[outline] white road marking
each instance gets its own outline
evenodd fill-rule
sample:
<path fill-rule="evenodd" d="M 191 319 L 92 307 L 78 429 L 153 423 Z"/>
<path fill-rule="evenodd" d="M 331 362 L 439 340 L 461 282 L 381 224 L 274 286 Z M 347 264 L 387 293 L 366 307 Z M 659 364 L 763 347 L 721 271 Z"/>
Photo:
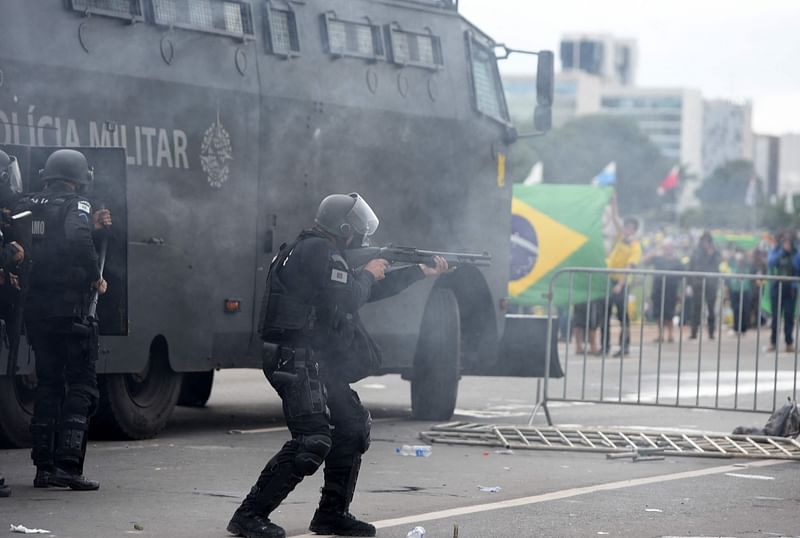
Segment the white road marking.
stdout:
<path fill-rule="evenodd" d="M 237 429 L 229 430 L 228 434 L 236 434 L 234 435 L 243 434 L 248 434 L 267 433 L 281 431 L 286 431 L 288 428 L 285 426 L 280 426 L 278 427 L 261 428 L 253 429 L 249 429 L 245 430 Z"/>
<path fill-rule="evenodd" d="M 758 475 L 745 474 L 735 473 L 725 473 L 726 476 L 731 476 L 731 477 L 751 479 L 762 480 L 773 480 L 776 478 L 772 476 Z"/>
<path fill-rule="evenodd" d="M 288 431 L 288 428 L 285 426 L 280 426 L 276 427 L 262 428 L 252 429 L 248 429 L 244 430 L 238 429 L 229 430 L 229 434 L 239 435 L 242 434 L 251 434 L 268 433 L 275 432 Z M 380 419 L 373 419 L 372 422 L 377 423 L 395 421 L 399 419 L 393 418 L 382 418 Z"/>
<path fill-rule="evenodd" d="M 460 507 L 372 522 L 375 527 L 379 529 L 400 526 L 417 525 L 428 521 L 437 520 L 471 514 L 518 507 L 594 493 L 602 491 L 609 491 L 646 485 L 732 472 L 738 469 L 734 464 L 689 471 L 612 482 L 590 486 L 566 489 L 549 493 L 490 503 Z M 750 463 L 750 467 L 764 467 L 787 462 L 780 460 L 763 460 Z M 295 535 L 291 538 L 319 538 L 319 535 L 311 534 Z"/>

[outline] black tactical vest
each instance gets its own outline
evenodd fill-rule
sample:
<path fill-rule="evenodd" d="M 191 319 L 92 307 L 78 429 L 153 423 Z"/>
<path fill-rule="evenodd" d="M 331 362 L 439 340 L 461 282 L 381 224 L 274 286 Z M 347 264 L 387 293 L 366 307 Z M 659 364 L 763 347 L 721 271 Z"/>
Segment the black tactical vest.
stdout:
<path fill-rule="evenodd" d="M 310 331 L 314 329 L 316 307 L 307 303 L 306 298 L 299 297 L 288 290 L 280 277 L 278 269 L 284 265 L 301 238 L 289 245 L 282 244 L 278 253 L 272 261 L 268 272 L 264 294 L 261 307 L 259 331 L 263 340 L 274 343 L 300 345 L 301 341 L 308 339 Z"/>
<path fill-rule="evenodd" d="M 49 314 L 55 316 L 72 315 L 75 309 L 63 308 L 69 304 L 78 306 L 85 302 L 90 284 L 90 276 L 75 260 L 66 237 L 65 224 L 68 209 L 72 203 L 84 200 L 77 193 L 45 192 L 28 195 L 19 201 L 18 208 L 30 210 L 33 214 L 30 220 L 31 232 L 30 256 L 32 261 L 30 277 L 30 292 L 33 297 L 51 297 L 53 301 L 53 311 Z"/>

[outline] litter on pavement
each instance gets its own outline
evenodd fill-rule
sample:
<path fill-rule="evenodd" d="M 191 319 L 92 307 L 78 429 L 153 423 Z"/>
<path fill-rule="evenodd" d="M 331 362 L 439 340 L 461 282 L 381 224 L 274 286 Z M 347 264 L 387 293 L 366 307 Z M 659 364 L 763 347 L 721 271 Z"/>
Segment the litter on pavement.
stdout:
<path fill-rule="evenodd" d="M 500 492 L 502 488 L 499 486 L 483 486 L 479 485 L 478 487 L 481 492 L 494 493 Z"/>
<path fill-rule="evenodd" d="M 42 529 L 34 528 L 33 529 L 25 527 L 24 525 L 18 525 L 10 524 L 10 532 L 14 533 L 29 534 L 51 534 L 51 531 Z"/>

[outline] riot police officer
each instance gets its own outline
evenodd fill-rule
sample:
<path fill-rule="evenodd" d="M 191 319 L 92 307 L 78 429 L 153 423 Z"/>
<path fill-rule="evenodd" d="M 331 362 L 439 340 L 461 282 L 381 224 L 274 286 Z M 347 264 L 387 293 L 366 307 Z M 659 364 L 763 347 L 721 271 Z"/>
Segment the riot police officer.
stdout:
<path fill-rule="evenodd" d="M 24 249 L 17 241 L 6 241 L 5 235 L 8 213 L 15 207 L 21 188 L 21 177 L 18 163 L 15 157 L 9 155 L 4 151 L 0 149 L 0 209 L 3 213 L 3 229 L 0 238 L 0 268 L 2 272 L 0 276 L 5 282 L 7 275 L 10 282 L 11 277 L 6 272 L 24 259 Z"/>
<path fill-rule="evenodd" d="M 375 536 L 374 525 L 356 519 L 349 511 L 362 458 L 370 443 L 370 416 L 349 384 L 370 374 L 380 362 L 379 351 L 359 319 L 358 310 L 365 303 L 394 295 L 426 275 L 437 275 L 447 270 L 447 261 L 437 256 L 434 267 L 414 265 L 386 273 L 388 261 L 374 258 L 360 270 L 349 267 L 345 259 L 345 248 L 362 245 L 362 240 L 374 233 L 378 225 L 378 218 L 363 198 L 354 193 L 329 195 L 320 203 L 312 230 L 302 232 L 291 245 L 283 245 L 270 266 L 261 317 L 261 336 L 264 341 L 264 370 L 266 377 L 282 399 L 284 415 L 292 437 L 266 465 L 255 484 L 233 516 L 227 528 L 232 534 L 253 538 L 283 538 L 285 531 L 269 520 L 269 516 L 303 478 L 314 473 L 324 463 L 324 481 L 319 505 L 309 527 L 315 533 L 354 536 Z"/>
<path fill-rule="evenodd" d="M 24 313 L 28 337 L 35 353 L 38 384 L 36 390 L 34 412 L 30 427 L 33 439 L 32 459 L 36 467 L 35 487 L 68 487 L 74 490 L 97 490 L 100 484 L 82 476 L 90 418 L 96 410 L 99 395 L 87 320 L 88 305 L 94 289 L 99 295 L 106 292 L 107 284 L 100 273 L 93 235 L 111 224 L 111 215 L 106 209 L 93 214 L 90 202 L 83 194 L 94 179 L 84 155 L 77 150 L 61 149 L 51 154 L 46 162 L 42 177 L 46 187 L 42 192 L 22 197 L 17 209 L 33 211 L 30 255 L 33 261 Z"/>
<path fill-rule="evenodd" d="M 21 189 L 21 180 L 19 168 L 15 158 L 0 149 L 0 209 L 3 219 L 3 229 L 0 233 L 0 315 L 7 326 L 18 298 L 18 288 L 19 284 L 15 272 L 16 266 L 24 260 L 24 249 L 20 244 L 14 241 L 6 241 L 5 221 L 8 212 L 15 206 L 18 194 Z M 0 474 L 0 497 L 7 497 L 11 495 L 11 488 L 5 482 L 4 478 Z M 0 342 L 0 347 L 7 341 L 3 334 L 3 342 Z"/>

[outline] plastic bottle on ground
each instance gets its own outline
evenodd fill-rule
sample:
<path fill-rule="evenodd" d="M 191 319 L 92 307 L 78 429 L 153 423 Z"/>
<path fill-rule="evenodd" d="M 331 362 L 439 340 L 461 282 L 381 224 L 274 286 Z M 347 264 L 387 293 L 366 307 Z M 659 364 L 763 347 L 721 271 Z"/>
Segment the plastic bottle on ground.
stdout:
<path fill-rule="evenodd" d="M 427 445 L 402 445 L 404 446 L 395 449 L 397 454 L 404 456 L 429 457 L 432 451 L 432 447 Z"/>
<path fill-rule="evenodd" d="M 418 526 L 407 533 L 406 538 L 424 538 L 425 536 L 425 531 L 424 527 Z"/>

